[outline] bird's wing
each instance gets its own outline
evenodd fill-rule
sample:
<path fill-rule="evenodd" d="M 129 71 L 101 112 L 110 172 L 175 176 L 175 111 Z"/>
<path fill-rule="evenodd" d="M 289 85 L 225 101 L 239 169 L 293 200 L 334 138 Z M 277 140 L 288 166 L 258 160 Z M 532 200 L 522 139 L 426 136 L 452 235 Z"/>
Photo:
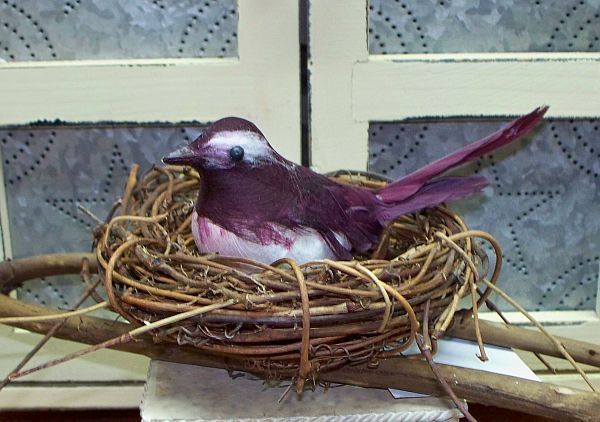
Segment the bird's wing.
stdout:
<path fill-rule="evenodd" d="M 347 211 L 351 206 L 348 194 L 342 189 L 336 189 L 339 185 L 325 177 L 315 173 L 306 168 L 289 163 L 287 167 L 279 166 L 263 167 L 244 173 L 237 171 L 236 178 L 230 177 L 214 178 L 211 188 L 216 192 L 233 190 L 231 186 L 236 186 L 236 195 L 222 195 L 214 204 L 216 208 L 211 208 L 211 204 L 204 204 L 204 213 L 208 212 L 211 220 L 245 239 L 260 243 L 277 236 L 275 227 L 284 227 L 292 230 L 301 235 L 311 229 L 318 232 L 337 256 L 345 259 L 351 258 L 350 250 L 355 244 L 364 245 L 365 235 L 355 229 L 352 219 L 352 211 Z M 247 205 L 244 207 L 235 206 L 240 202 Z"/>
<path fill-rule="evenodd" d="M 373 212 L 374 194 L 369 190 L 341 184 L 333 181 L 326 177 L 311 172 L 307 169 L 301 169 L 302 174 L 300 184 L 302 191 L 301 197 L 305 199 L 299 204 L 296 216 L 299 217 L 299 224 L 310 227 L 318 231 L 341 259 L 351 259 L 350 249 L 364 251 L 372 247 L 378 238 L 381 228 Z"/>

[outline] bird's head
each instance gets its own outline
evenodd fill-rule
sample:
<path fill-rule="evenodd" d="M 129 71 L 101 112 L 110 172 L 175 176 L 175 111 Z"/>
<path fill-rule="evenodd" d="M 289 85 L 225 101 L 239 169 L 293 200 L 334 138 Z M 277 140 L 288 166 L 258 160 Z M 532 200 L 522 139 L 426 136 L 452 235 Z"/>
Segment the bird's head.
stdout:
<path fill-rule="evenodd" d="M 260 130 L 252 123 L 244 119 L 235 117 L 228 117 L 215 122 L 205 129 L 201 135 L 190 144 L 170 153 L 161 160 L 166 164 L 191 166 L 199 169 L 214 170 L 223 169 L 231 169 L 237 166 L 256 167 L 271 162 L 277 162 L 284 160 L 269 144 Z"/>

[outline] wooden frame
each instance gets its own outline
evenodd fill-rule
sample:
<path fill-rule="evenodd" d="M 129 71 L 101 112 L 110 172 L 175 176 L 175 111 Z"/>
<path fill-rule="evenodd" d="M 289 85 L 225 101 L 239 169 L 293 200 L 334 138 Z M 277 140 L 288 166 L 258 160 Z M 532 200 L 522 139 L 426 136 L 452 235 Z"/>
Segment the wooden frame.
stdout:
<path fill-rule="evenodd" d="M 507 116 L 525 113 L 542 104 L 551 104 L 548 117 L 600 117 L 600 53 L 529 53 L 368 55 L 368 0 L 311 0 L 309 10 L 310 45 L 311 163 L 315 170 L 323 172 L 344 168 L 366 170 L 368 159 L 368 135 L 369 121 L 391 121 L 424 117 Z M 562 324 L 560 332 L 571 337 L 600 342 L 600 293 L 595 311 L 533 312 L 536 318 L 545 324 Z M 515 323 L 525 323 L 520 313 L 510 312 L 506 315 Z M 496 315 L 486 314 L 482 318 L 496 319 Z M 527 359 L 536 369 L 540 366 Z"/>
<path fill-rule="evenodd" d="M 552 104 L 547 117 L 600 117 L 600 53 L 509 53 L 369 55 L 367 44 L 367 0 L 311 0 L 310 19 L 311 157 L 312 166 L 319 171 L 331 171 L 342 167 L 366 170 L 368 156 L 368 121 L 390 121 L 424 117 L 509 116 L 525 113 L 542 104 Z M 344 156 L 336 153 L 343 144 Z M 330 24 L 335 17 L 335 25 Z"/>
<path fill-rule="evenodd" d="M 210 121 L 231 115 L 247 118 L 258 125 L 277 150 L 294 161 L 300 161 L 301 154 L 298 2 L 293 0 L 243 0 L 238 4 L 238 58 L 218 59 L 155 59 L 0 63 L 0 96 L 12 100 L 0 109 L 0 125 L 13 125 L 26 124 L 36 121 L 58 119 L 69 122 L 155 122 Z M 7 229 L 6 209 L 0 206 L 5 234 Z M 10 258 L 10 241 L 4 240 L 6 256 Z"/>
<path fill-rule="evenodd" d="M 0 107 L 0 125 L 21 125 L 35 121 L 60 119 L 69 122 L 155 122 L 210 121 L 231 115 L 247 118 L 257 124 L 278 151 L 295 161 L 300 161 L 301 155 L 299 19 L 299 5 L 297 0 L 240 0 L 238 4 L 238 57 L 225 59 L 196 59 L 108 60 L 53 62 L 20 62 L 0 64 L 0 95 L 11 100 Z M 0 407 L 138 407 L 145 378 L 146 358 L 121 353 L 115 360 L 114 352 L 104 351 L 58 371 L 41 374 L 39 386 L 9 387 L 0 394 Z M 0 359 L 1 376 L 11 369 L 39 336 L 22 331 L 0 330 L 0 338 L 4 346 Z M 12 257 L 4 186 L 0 173 L 0 213 L 3 235 L 4 257 Z M 47 360 L 56 348 L 62 351 L 80 347 L 66 342 L 54 341 L 55 347 L 39 354 L 38 360 Z M 51 387 L 52 383 L 74 381 L 74 386 Z M 112 364 L 116 360 L 131 370 L 113 369 Z M 50 388 L 49 400 L 31 400 L 44 395 Z M 116 385 L 124 380 L 130 383 L 122 388 Z"/>
<path fill-rule="evenodd" d="M 119 121 L 150 122 L 158 121 L 179 122 L 192 120 L 206 122 L 230 115 L 248 118 L 256 123 L 279 151 L 294 160 L 300 161 L 300 105 L 298 5 L 294 0 L 244 0 L 239 2 L 238 45 L 238 59 L 192 59 L 122 60 L 57 62 L 21 62 L 0 64 L 0 92 L 3 98 L 11 98 L 11 104 L 0 112 L 0 125 L 24 124 L 43 119 L 50 120 L 59 119 L 72 122 Z"/>

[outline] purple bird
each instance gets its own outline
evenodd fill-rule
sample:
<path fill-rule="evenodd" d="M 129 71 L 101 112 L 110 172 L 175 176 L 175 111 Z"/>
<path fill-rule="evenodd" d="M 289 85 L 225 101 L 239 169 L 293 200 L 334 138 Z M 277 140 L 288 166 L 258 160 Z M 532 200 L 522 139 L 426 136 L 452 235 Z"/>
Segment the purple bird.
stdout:
<path fill-rule="evenodd" d="M 511 142 L 530 130 L 542 119 L 548 107 L 542 107 L 513 121 L 494 133 L 395 181 L 384 187 L 376 190 L 341 184 L 285 159 L 272 148 L 259 129 L 249 121 L 234 117 L 224 118 L 210 125 L 195 141 L 163 158 L 163 163 L 190 166 L 201 172 L 201 184 L 192 219 L 192 232 L 198 248 L 203 253 L 217 252 L 224 255 L 243 257 L 266 263 L 287 257 L 303 262 L 325 258 L 351 260 L 353 252 L 365 252 L 375 246 L 384 227 L 401 215 L 474 194 L 488 185 L 486 179 L 478 176 L 461 177 L 439 176 L 450 169 L 489 153 Z"/>

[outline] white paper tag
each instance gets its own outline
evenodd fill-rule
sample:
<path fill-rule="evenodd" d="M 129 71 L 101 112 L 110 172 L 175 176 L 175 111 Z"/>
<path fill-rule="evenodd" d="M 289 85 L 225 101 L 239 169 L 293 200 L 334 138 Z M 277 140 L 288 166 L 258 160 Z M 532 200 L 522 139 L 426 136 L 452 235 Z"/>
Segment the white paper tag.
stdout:
<path fill-rule="evenodd" d="M 438 340 L 438 350 L 433 359 L 436 363 L 486 371 L 506 375 L 513 376 L 530 380 L 540 381 L 533 371 L 527 366 L 512 349 L 505 348 L 489 345 L 485 345 L 486 354 L 490 360 L 483 362 L 477 357 L 479 351 L 477 343 L 464 340 L 454 339 Z M 426 397 L 426 395 L 394 389 L 388 389 L 394 398 L 405 398 Z M 418 347 L 414 344 L 402 354 L 405 355 L 420 354 Z"/>

